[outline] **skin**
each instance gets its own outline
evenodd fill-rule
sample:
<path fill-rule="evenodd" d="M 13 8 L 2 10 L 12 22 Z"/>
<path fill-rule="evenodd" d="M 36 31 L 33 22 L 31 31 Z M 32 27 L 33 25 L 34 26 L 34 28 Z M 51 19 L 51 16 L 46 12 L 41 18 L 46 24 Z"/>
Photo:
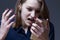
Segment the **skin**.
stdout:
<path fill-rule="evenodd" d="M 40 10 L 40 6 L 37 0 L 34 0 L 30 1 L 32 0 L 28 0 L 24 3 L 23 3 L 21 11 L 21 16 L 22 22 L 22 26 L 25 28 L 31 27 L 30 32 L 31 30 L 31 33 L 35 35 L 38 39 L 39 40 L 48 40 L 48 36 L 45 34 L 49 31 L 45 32 L 47 29 L 48 29 L 46 25 L 46 27 L 44 27 L 43 22 L 44 21 L 38 18 L 40 14 L 38 13 L 40 13 L 39 8 Z M 8 32 L 10 27 L 11 27 L 14 22 L 10 22 L 15 16 L 16 15 L 12 15 L 10 18 L 9 16 L 12 12 L 12 10 L 7 9 L 3 12 L 2 17 L 1 23 L 0 34 L 1 37 L 0 38 L 2 40 L 4 40 Z M 30 21 L 33 19 L 34 19 L 34 21 Z M 30 20 L 28 20 L 29 17 Z M 45 21 L 48 22 L 48 20 Z M 2 31 L 2 29 L 3 29 L 3 30 Z M 47 36 L 47 37 L 46 38 L 46 36 Z"/>
<path fill-rule="evenodd" d="M 12 10 L 7 9 L 3 12 L 1 22 L 0 33 L 0 40 L 4 40 L 8 32 L 10 27 L 11 27 L 14 22 L 10 22 L 15 16 L 16 15 L 12 15 L 10 18 L 9 16 L 12 12 L 14 10 L 10 9 Z M 9 17 L 9 18 L 8 19 L 8 17 Z"/>
<path fill-rule="evenodd" d="M 32 22 L 33 21 L 28 20 L 28 18 L 33 19 L 36 17 L 38 17 L 40 12 L 39 9 L 40 7 L 38 2 L 36 1 L 38 0 L 34 0 L 30 1 L 32 0 L 27 0 L 22 6 L 22 10 L 21 15 L 23 27 L 24 25 L 26 27 L 31 26 Z M 38 11 L 39 11 L 39 12 L 38 13 Z"/>
<path fill-rule="evenodd" d="M 45 30 L 46 32 L 45 28 L 48 29 L 46 24 L 46 27 L 44 27 L 43 22 L 44 21 L 38 18 L 40 14 L 40 9 L 39 11 L 40 7 L 40 6 L 37 0 L 34 0 L 30 1 L 32 0 L 28 0 L 24 3 L 23 3 L 22 7 L 21 16 L 22 22 L 22 26 L 26 28 L 31 27 L 30 32 L 31 30 L 32 35 L 33 34 L 38 38 L 40 38 L 38 40 L 48 40 L 48 35 L 42 35 L 45 33 Z M 48 22 L 48 19 L 44 20 L 47 22 Z M 31 20 L 34 19 L 34 22 L 32 21 Z M 49 32 L 47 30 L 46 34 Z M 30 20 L 28 20 L 29 18 Z M 47 36 L 47 37 L 46 38 L 46 36 Z M 43 39 L 41 39 L 41 38 L 42 38 Z"/>

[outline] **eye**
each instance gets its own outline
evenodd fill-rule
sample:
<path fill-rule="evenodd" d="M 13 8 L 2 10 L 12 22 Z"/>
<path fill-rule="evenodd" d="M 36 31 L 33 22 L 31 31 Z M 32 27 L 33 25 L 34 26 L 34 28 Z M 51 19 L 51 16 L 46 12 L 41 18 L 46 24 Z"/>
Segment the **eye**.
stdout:
<path fill-rule="evenodd" d="M 28 11 L 32 11 L 32 8 L 27 8 Z"/>

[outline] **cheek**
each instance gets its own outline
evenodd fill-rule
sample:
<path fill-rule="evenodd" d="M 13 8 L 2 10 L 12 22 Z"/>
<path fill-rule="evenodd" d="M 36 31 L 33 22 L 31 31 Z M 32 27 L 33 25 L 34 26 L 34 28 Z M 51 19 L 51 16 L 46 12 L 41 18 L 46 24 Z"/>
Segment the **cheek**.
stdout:
<path fill-rule="evenodd" d="M 28 14 L 29 15 L 27 10 L 26 9 L 22 9 L 21 13 L 21 17 L 24 19 L 27 19 Z"/>

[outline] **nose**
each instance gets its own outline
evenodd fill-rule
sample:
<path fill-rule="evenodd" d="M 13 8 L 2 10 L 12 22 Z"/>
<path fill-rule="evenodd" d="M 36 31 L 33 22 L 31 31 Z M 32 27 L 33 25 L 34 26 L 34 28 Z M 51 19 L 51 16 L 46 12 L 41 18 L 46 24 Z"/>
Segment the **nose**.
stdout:
<path fill-rule="evenodd" d="M 32 11 L 30 16 L 33 18 L 35 17 L 35 11 Z"/>

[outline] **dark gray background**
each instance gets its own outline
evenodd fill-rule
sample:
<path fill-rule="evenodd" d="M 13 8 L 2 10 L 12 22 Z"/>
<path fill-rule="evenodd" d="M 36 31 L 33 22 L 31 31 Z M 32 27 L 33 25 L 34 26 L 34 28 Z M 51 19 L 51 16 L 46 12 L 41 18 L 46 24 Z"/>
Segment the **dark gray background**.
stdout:
<path fill-rule="evenodd" d="M 54 25 L 55 33 L 55 40 L 60 40 L 60 0 L 45 0 L 49 9 L 50 13 L 50 17 L 51 21 Z M 16 0 L 0 0 L 0 21 L 1 19 L 1 15 L 6 8 L 12 9 L 16 8 L 15 7 Z"/>

